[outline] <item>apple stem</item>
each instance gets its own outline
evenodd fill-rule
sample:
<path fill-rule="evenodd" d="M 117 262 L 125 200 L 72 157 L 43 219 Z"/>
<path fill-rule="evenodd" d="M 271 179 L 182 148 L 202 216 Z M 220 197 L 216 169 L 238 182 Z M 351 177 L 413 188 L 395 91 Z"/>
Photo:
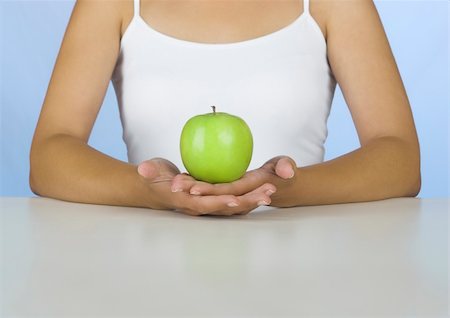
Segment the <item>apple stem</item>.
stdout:
<path fill-rule="evenodd" d="M 211 106 L 213 110 L 213 114 L 216 114 L 216 106 Z"/>

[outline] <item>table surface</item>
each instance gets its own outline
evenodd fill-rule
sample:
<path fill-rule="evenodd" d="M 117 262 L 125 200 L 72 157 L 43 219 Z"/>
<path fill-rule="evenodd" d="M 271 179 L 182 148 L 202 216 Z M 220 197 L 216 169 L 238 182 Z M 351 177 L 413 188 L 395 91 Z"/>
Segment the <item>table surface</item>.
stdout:
<path fill-rule="evenodd" d="M 448 199 L 426 199 L 404 198 L 364 203 L 278 209 L 264 206 L 245 216 L 225 217 L 192 217 L 177 212 L 71 203 L 41 198 L 0 198 L 2 254 L 2 284 L 3 314 L 7 317 L 38 315 L 49 317 L 114 316 L 126 317 L 177 316 L 181 317 L 296 316 L 306 315 L 376 317 L 385 316 L 394 317 L 407 316 L 445 317 L 448 313 Z"/>

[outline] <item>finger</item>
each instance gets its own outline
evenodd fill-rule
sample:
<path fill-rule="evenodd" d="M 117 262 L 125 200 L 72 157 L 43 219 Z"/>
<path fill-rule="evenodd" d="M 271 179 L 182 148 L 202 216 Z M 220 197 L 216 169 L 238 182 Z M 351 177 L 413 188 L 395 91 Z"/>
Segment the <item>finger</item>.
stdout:
<path fill-rule="evenodd" d="M 148 179 L 152 182 L 171 181 L 174 176 L 180 172 L 178 168 L 171 162 L 165 159 L 161 158 L 154 158 L 142 162 L 138 165 L 137 170 L 138 174 L 147 179 Z"/>
<path fill-rule="evenodd" d="M 183 191 L 189 193 L 193 195 L 208 195 L 231 194 L 235 193 L 229 193 L 225 192 L 219 193 L 220 192 L 215 193 L 209 192 L 208 189 L 214 189 L 214 184 L 202 181 L 198 181 L 191 176 L 187 174 L 176 175 L 172 183 L 172 192 L 176 192 Z"/>
<path fill-rule="evenodd" d="M 240 204 L 240 208 L 238 214 L 243 215 L 241 214 L 246 214 L 260 206 L 266 206 L 271 204 L 271 195 L 276 192 L 275 186 L 269 183 L 266 183 L 254 190 L 242 196 L 238 197 Z"/>
<path fill-rule="evenodd" d="M 192 176 L 182 173 L 184 174 L 179 174 L 175 176 L 172 182 L 171 189 L 172 192 L 179 192 L 183 191 L 188 193 L 192 186 L 196 184 L 197 180 L 195 180 Z"/>
<path fill-rule="evenodd" d="M 174 176 L 181 173 L 177 166 L 170 161 L 166 159 L 157 157 L 156 158 L 152 158 L 151 160 L 157 162 L 158 166 L 158 169 L 160 173 L 160 175 L 169 173 L 170 175 Z"/>
<path fill-rule="evenodd" d="M 198 205 L 193 207 L 203 215 L 221 215 L 223 216 L 240 215 L 246 214 L 258 207 L 262 205 L 269 205 L 271 202 L 270 195 L 274 193 L 277 189 L 271 184 L 267 183 L 242 196 L 238 197 L 229 195 L 211 196 L 197 196 L 199 197 L 191 196 L 196 199 Z M 221 201 L 221 203 L 217 202 Z"/>
<path fill-rule="evenodd" d="M 151 160 L 147 160 L 147 161 L 142 162 L 138 165 L 137 170 L 139 174 L 145 178 L 150 179 L 152 179 L 158 176 L 159 174 L 159 172 L 155 162 Z"/>
<path fill-rule="evenodd" d="M 190 193 L 196 195 L 217 195 L 230 194 L 238 196 L 249 192 L 262 185 L 267 181 L 264 174 L 257 170 L 253 170 L 246 173 L 242 178 L 232 182 L 228 183 L 210 184 L 211 183 L 200 182 L 194 183 L 190 189 Z"/>
<path fill-rule="evenodd" d="M 276 191 L 276 188 L 271 184 L 265 184 L 260 187 L 243 196 L 239 197 L 231 195 L 207 196 L 194 196 L 184 192 L 176 193 L 177 201 L 177 206 L 179 210 L 190 215 L 216 215 L 229 216 L 235 214 L 245 214 L 257 207 L 261 205 L 266 205 L 270 204 L 270 195 Z"/>
<path fill-rule="evenodd" d="M 177 193 L 182 198 L 179 202 L 179 209 L 182 211 L 192 215 L 231 215 L 234 213 L 231 209 L 239 205 L 239 202 L 236 197 L 232 195 L 210 196 L 194 196 L 184 192 Z"/>
<path fill-rule="evenodd" d="M 277 162 L 275 166 L 275 171 L 278 176 L 284 179 L 289 179 L 294 177 L 295 176 L 295 172 L 297 168 L 295 161 L 289 157 L 285 156 L 282 156 Z"/>
<path fill-rule="evenodd" d="M 237 197 L 240 198 L 249 198 L 253 196 L 258 196 L 263 199 L 267 198 L 265 196 L 269 197 L 277 191 L 276 186 L 270 183 L 264 183 L 264 184 L 249 192 L 240 196 Z"/>

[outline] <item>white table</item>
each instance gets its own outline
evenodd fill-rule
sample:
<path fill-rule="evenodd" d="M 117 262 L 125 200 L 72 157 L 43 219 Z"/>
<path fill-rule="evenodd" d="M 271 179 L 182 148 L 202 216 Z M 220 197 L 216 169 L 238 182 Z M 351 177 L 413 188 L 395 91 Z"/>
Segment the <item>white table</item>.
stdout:
<path fill-rule="evenodd" d="M 41 198 L 0 198 L 2 229 L 2 303 L 4 317 L 20 317 L 39 314 L 44 317 L 147 317 L 176 316 L 183 317 L 312 316 L 398 317 L 402 316 L 445 317 L 448 313 L 448 199 L 394 199 L 377 202 L 282 209 L 261 208 L 246 216 L 228 217 L 193 217 L 168 211 L 76 204 Z"/>

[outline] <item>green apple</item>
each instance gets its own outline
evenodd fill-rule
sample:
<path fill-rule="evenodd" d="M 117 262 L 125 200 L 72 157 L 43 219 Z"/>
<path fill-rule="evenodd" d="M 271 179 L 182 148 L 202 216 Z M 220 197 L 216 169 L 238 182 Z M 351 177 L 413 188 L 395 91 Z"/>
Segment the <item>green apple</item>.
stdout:
<path fill-rule="evenodd" d="M 195 116 L 189 119 L 184 126 L 181 134 L 180 147 L 182 160 L 185 167 L 191 176 L 198 180 L 213 183 L 223 183 L 235 181 L 244 175 L 250 163 L 253 149 L 253 140 L 251 132 L 245 121 L 239 117 L 229 114 L 215 111 L 215 106 L 212 106 L 214 112 Z"/>

